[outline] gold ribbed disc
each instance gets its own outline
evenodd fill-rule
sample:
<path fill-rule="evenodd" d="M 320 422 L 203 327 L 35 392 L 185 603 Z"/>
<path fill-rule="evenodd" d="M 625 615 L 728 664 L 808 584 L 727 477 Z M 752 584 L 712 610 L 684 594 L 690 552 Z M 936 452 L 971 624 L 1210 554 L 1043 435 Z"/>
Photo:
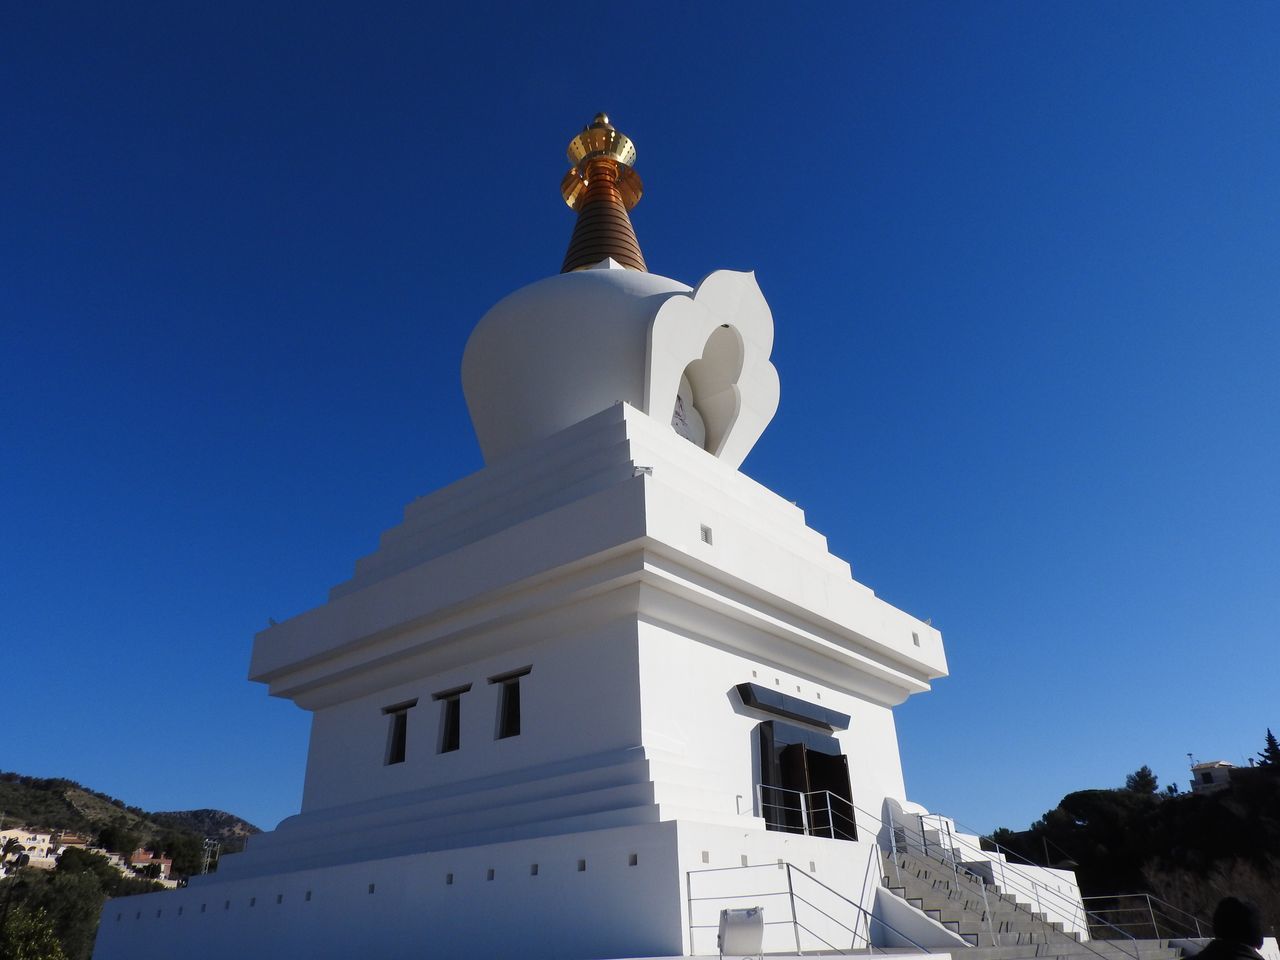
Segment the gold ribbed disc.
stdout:
<path fill-rule="evenodd" d="M 643 195 L 643 183 L 638 174 L 629 166 L 619 166 L 617 186 L 627 210 L 631 210 L 640 200 Z M 563 178 L 561 188 L 563 197 L 568 206 L 575 211 L 588 185 L 580 166 L 574 166 Z"/>
<path fill-rule="evenodd" d="M 593 125 L 586 128 L 570 142 L 567 151 L 567 156 L 571 164 L 578 165 L 589 156 L 606 156 L 632 167 L 636 159 L 636 150 L 630 138 L 609 125 Z"/>

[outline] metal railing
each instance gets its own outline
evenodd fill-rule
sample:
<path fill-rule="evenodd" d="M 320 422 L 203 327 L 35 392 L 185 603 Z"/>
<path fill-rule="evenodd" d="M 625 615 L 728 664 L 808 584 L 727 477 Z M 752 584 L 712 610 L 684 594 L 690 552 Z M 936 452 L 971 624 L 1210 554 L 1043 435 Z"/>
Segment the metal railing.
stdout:
<path fill-rule="evenodd" d="M 1203 937 L 1208 925 L 1206 921 L 1148 893 L 1117 893 L 1110 896 L 1080 897 L 1080 907 L 1083 911 L 1083 922 L 1093 940 L 1144 940 L 1148 928 L 1152 931 L 1152 941 L 1183 937 L 1194 938 Z M 978 835 L 978 831 L 952 818 L 951 823 L 992 846 L 1005 862 L 1001 866 L 1002 879 L 1011 873 L 1020 878 L 1026 877 L 1018 864 L 1038 869 L 1042 866 L 988 837 Z M 1061 893 L 1039 883 L 1042 892 Z M 1092 901 L 1101 905 L 1090 908 L 1084 905 Z M 964 840 L 965 849 L 973 850 L 973 845 Z M 1109 900 L 1113 906 L 1101 906 Z M 948 828 L 948 835 L 955 836 Z"/>
<path fill-rule="evenodd" d="M 955 820 L 937 815 L 916 814 L 914 827 L 897 819 L 890 824 L 830 791 L 804 792 L 757 783 L 757 811 L 771 829 L 800 834 L 857 841 L 859 820 L 864 829 L 883 830 L 894 855 L 894 870 L 898 870 L 898 852 L 917 855 L 941 865 L 969 885 L 970 894 L 982 900 L 982 916 L 995 943 L 995 934 L 987 887 L 996 883 L 1013 909 L 1049 926 L 1049 914 L 1063 918 L 1090 939 L 1116 941 L 1118 946 L 1139 960 L 1138 938 L 1113 917 L 1110 909 L 1087 909 L 1082 899 L 1049 885 L 1026 873 L 1012 859 L 1040 870 L 1040 866 L 971 830 L 980 839 L 994 846 L 996 857 L 951 828 L 953 824 L 967 830 Z M 1180 936 L 1196 936 L 1203 921 L 1144 893 L 1130 897 L 1142 898 L 1156 939 L 1162 939 L 1161 930 L 1176 930 L 1172 914 L 1180 914 L 1184 918 Z M 973 869 L 978 865 L 990 866 L 990 877 Z M 1082 945 L 1099 957 L 1105 956 L 1082 940 Z"/>
<path fill-rule="evenodd" d="M 855 807 L 849 800 L 825 790 L 806 792 L 764 784 L 756 784 L 756 795 L 759 814 L 770 828 L 786 832 L 853 841 L 858 839 Z"/>
<path fill-rule="evenodd" d="M 936 815 L 928 815 L 938 824 L 931 831 L 925 826 L 926 816 L 917 814 L 918 832 L 914 833 L 903 822 L 895 822 L 892 827 L 894 853 L 905 843 L 903 853 L 917 853 L 954 871 L 956 876 L 981 885 L 996 883 L 1001 891 L 1013 894 L 1010 905 L 1047 924 L 1048 910 L 1070 919 L 1073 926 L 1080 926 L 1089 938 L 1116 941 L 1137 960 L 1141 957 L 1137 938 L 1104 918 L 1090 912 L 1074 897 L 1041 882 L 1002 858 L 993 860 L 989 851 L 982 850 L 951 829 L 951 821 Z M 988 878 L 971 867 L 978 862 L 991 865 L 992 876 Z M 1089 945 L 1086 939 L 1080 943 L 1097 956 L 1104 955 Z M 1095 929 L 1110 936 L 1094 936 Z M 1027 904 L 1018 899 L 1018 895 L 1029 899 Z"/>
<path fill-rule="evenodd" d="M 796 954 L 815 952 L 845 954 L 853 950 L 883 951 L 885 947 L 874 942 L 876 926 L 890 932 L 904 943 L 923 953 L 934 952 L 826 884 L 788 862 L 780 861 L 776 863 L 688 871 L 686 876 L 689 918 L 690 950 L 696 953 L 696 931 L 718 929 L 718 910 L 715 923 L 698 923 L 698 904 L 723 904 L 733 901 L 747 901 L 765 908 L 764 927 L 791 926 Z M 720 876 L 731 873 L 745 874 L 754 871 L 762 873 L 758 888 L 746 893 L 716 893 L 695 897 L 695 882 L 714 874 Z M 842 920 L 814 902 L 822 897 L 835 898 L 836 905 L 852 911 L 852 916 Z M 769 885 L 763 874 L 774 873 L 776 881 L 773 885 L 784 889 L 766 889 Z M 770 920 L 766 918 L 785 910 L 784 919 Z M 843 945 L 833 943 L 832 938 L 839 939 Z"/>
<path fill-rule="evenodd" d="M 1210 927 L 1207 921 L 1149 894 L 1125 894 L 1119 895 L 1084 897 L 1083 902 L 1096 904 L 1089 908 L 1089 915 L 1106 918 L 1113 925 L 1142 938 L 1157 939 L 1204 938 Z"/>

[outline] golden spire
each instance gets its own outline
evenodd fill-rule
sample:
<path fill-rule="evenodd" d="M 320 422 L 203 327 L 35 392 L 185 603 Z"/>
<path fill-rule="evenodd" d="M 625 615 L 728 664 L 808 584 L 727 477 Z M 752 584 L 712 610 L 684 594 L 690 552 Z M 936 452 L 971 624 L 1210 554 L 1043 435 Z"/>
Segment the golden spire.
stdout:
<path fill-rule="evenodd" d="M 600 113 L 568 146 L 567 155 L 572 167 L 562 180 L 562 194 L 569 207 L 577 212 L 578 217 L 562 268 L 563 273 L 590 267 L 610 257 L 625 267 L 647 273 L 647 268 L 627 211 L 639 202 L 644 186 L 632 167 L 637 153 L 631 140 L 613 127 L 606 114 Z"/>

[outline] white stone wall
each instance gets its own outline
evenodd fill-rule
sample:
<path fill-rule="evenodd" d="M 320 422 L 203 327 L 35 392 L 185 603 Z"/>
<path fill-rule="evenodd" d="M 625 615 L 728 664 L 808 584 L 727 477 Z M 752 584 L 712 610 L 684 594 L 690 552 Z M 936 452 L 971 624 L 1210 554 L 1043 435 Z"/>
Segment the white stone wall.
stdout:
<path fill-rule="evenodd" d="M 683 929 L 674 824 L 657 824 L 401 857 L 231 881 L 212 876 L 183 890 L 110 900 L 104 909 L 94 960 L 163 960 L 180 955 L 186 960 L 210 960 L 305 957 L 311 960 L 343 960 L 372 955 L 387 960 L 416 960 L 424 956 L 444 958 L 582 958 L 616 956 L 661 956 L 681 953 Z"/>
<path fill-rule="evenodd" d="M 550 635 L 556 624 L 550 620 L 528 626 L 540 639 L 445 671 L 416 678 L 376 693 L 316 711 L 313 725 L 302 806 L 303 812 L 440 787 L 579 758 L 639 744 L 639 715 L 634 623 L 617 621 L 567 635 Z M 487 679 L 526 666 L 531 672 L 520 680 L 521 734 L 515 738 L 496 739 L 500 687 Z M 467 684 L 472 688 L 460 698 L 461 740 L 458 751 L 439 753 L 443 707 L 431 695 Z M 387 766 L 385 752 L 390 721 L 382 708 L 417 698 L 418 703 L 409 713 L 405 762 Z"/>
<path fill-rule="evenodd" d="M 254 960 L 285 957 L 336 960 L 368 955 L 390 960 L 415 960 L 423 956 L 477 960 L 518 956 L 534 960 L 586 960 L 601 957 L 655 957 L 714 952 L 716 918 L 723 907 L 759 904 L 767 911 L 767 949 L 785 949 L 794 942 L 789 899 L 781 894 L 779 860 L 793 864 L 796 884 L 819 909 L 799 907 L 804 949 L 817 949 L 857 930 L 859 909 L 873 902 L 877 880 L 875 845 L 686 822 L 665 822 L 481 846 L 234 880 L 214 874 L 178 891 L 121 898 L 105 905 L 94 960 L 162 960 L 176 955 L 188 960 Z M 844 896 L 823 894 L 819 883 L 841 891 Z M 818 882 L 804 887 L 800 872 Z"/>
<path fill-rule="evenodd" d="M 851 716 L 849 729 L 835 734 L 849 760 L 852 795 L 856 805 L 878 817 L 885 796 L 904 797 L 904 787 L 892 712 L 888 707 L 836 689 L 818 677 L 787 670 L 762 659 L 754 659 L 711 642 L 692 639 L 669 627 L 646 622 L 640 625 L 640 681 L 644 746 L 652 763 L 657 797 L 664 818 L 696 819 L 714 823 L 749 822 L 753 828 L 764 828 L 755 804 L 759 761 L 755 729 L 769 715 L 744 709 L 733 686 L 751 681 Z M 874 837 L 878 825 L 866 819 L 860 826 Z"/>

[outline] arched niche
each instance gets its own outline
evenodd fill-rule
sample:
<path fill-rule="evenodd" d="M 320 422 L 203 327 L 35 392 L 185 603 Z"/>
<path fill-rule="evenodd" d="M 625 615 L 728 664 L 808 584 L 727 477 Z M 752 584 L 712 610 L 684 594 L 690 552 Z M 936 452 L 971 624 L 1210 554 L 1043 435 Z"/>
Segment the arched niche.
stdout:
<path fill-rule="evenodd" d="M 741 335 L 731 324 L 723 324 L 714 330 L 707 339 L 701 355 L 686 366 L 682 374 L 672 422 L 678 433 L 714 455 L 719 454 L 737 419 L 741 406 L 741 395 L 737 382 L 743 367 L 744 347 Z"/>

